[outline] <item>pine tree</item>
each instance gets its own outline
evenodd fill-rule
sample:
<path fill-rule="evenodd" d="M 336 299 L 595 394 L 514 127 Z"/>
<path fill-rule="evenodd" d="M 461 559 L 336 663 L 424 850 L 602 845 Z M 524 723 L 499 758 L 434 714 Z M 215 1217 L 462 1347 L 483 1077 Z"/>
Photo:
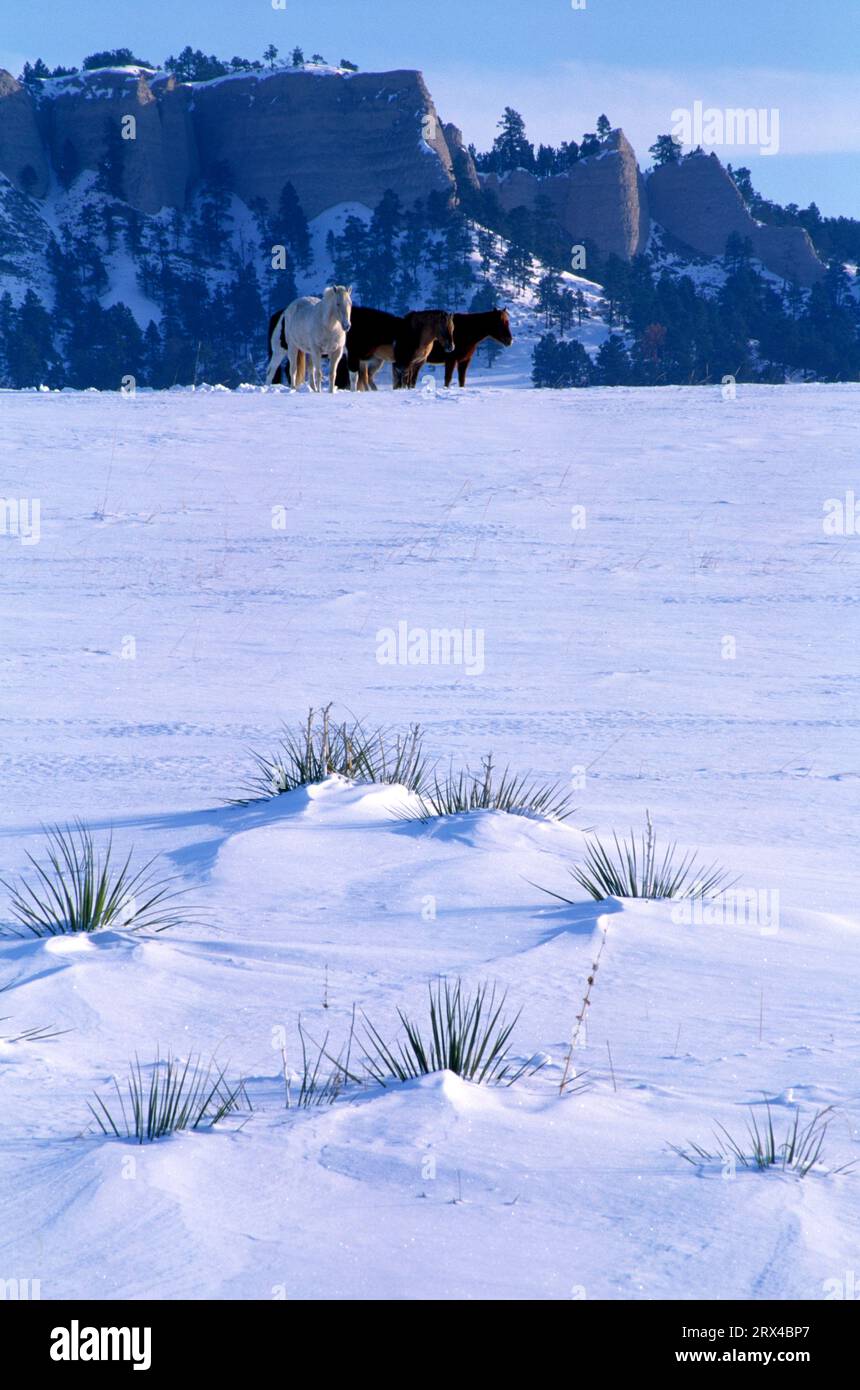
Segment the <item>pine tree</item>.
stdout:
<path fill-rule="evenodd" d="M 537 294 L 537 307 L 544 316 L 545 325 L 549 330 L 558 312 L 561 289 L 561 281 L 559 275 L 553 271 L 549 271 L 538 281 Z"/>
<path fill-rule="evenodd" d="M 610 335 L 602 345 L 597 356 L 596 366 L 598 379 L 601 385 L 616 386 L 630 384 L 632 377 L 632 366 L 628 351 L 622 339 L 616 335 Z"/>
<path fill-rule="evenodd" d="M 396 292 L 396 277 L 398 266 L 398 240 L 403 221 L 401 204 L 395 193 L 388 189 L 375 209 L 367 232 L 368 244 L 357 279 L 363 301 L 384 308 L 390 308 L 393 304 Z"/>
<path fill-rule="evenodd" d="M 372 248 L 370 247 L 367 226 L 361 218 L 351 214 L 346 219 L 343 231 L 338 237 L 331 233 L 327 239 L 327 246 L 333 265 L 333 277 L 336 282 L 357 287 L 361 285 Z"/>
<path fill-rule="evenodd" d="M 143 337 L 143 344 L 141 368 L 141 384 L 155 389 L 161 385 L 162 351 L 161 336 L 157 325 L 154 320 L 150 320 Z"/>
<path fill-rule="evenodd" d="M 649 153 L 653 156 L 655 165 L 659 167 L 665 164 L 677 162 L 680 158 L 682 146 L 673 135 L 665 134 L 659 136 L 653 145 L 649 149 Z"/>
<path fill-rule="evenodd" d="M 629 264 L 612 252 L 607 258 L 601 278 L 606 301 L 609 327 L 612 328 L 616 322 L 624 317 L 623 310 L 627 297 L 630 279 Z"/>
<path fill-rule="evenodd" d="M 583 388 L 592 384 L 594 373 L 591 361 L 583 345 L 577 340 L 558 340 L 551 332 L 542 336 L 533 351 L 532 380 L 534 386 L 539 389 Z"/>
<path fill-rule="evenodd" d="M 261 324 L 265 317 L 257 279 L 253 264 L 249 263 L 239 269 L 226 291 L 229 315 L 231 341 L 234 360 L 252 361 L 259 337 Z"/>
<path fill-rule="evenodd" d="M 31 386 L 60 384 L 59 366 L 51 317 L 38 297 L 32 289 L 28 289 L 20 306 L 12 316 L 12 335 L 6 346 L 7 368 L 12 386 L 16 388 Z"/>
<path fill-rule="evenodd" d="M 272 245 L 286 245 L 298 266 L 307 272 L 313 261 L 309 224 L 298 197 L 295 187 L 291 181 L 287 181 L 282 188 L 277 212 L 271 228 Z"/>
<path fill-rule="evenodd" d="M 531 170 L 535 163 L 534 149 L 527 139 L 525 124 L 522 116 L 510 107 L 505 107 L 503 115 L 498 124 L 500 134 L 495 138 L 492 152 L 497 173 L 521 168 Z"/>
<path fill-rule="evenodd" d="M 556 172 L 557 156 L 555 149 L 551 146 L 544 144 L 539 144 L 535 162 L 535 172 L 538 177 L 548 177 Z"/>

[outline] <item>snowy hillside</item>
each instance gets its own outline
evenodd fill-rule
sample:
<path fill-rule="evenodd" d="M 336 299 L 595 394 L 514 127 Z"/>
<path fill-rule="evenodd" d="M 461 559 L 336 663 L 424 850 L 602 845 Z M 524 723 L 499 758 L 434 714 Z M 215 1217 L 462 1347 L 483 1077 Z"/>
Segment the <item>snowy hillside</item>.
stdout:
<path fill-rule="evenodd" d="M 7 520 L 4 536 L 2 878 L 13 883 L 44 855 L 44 825 L 82 818 L 97 837 L 177 875 L 197 918 L 151 936 L 127 931 L 0 940 L 1 1229 L 6 1277 L 41 1279 L 41 1297 L 820 1299 L 856 1265 L 860 1176 L 835 1170 L 860 1159 L 857 1011 L 860 936 L 854 866 L 858 812 L 857 525 L 824 526 L 856 486 L 857 386 L 740 387 L 730 400 L 718 388 L 513 392 L 482 383 L 470 390 L 317 397 L 280 390 L 0 394 L 5 497 L 28 500 L 29 531 Z M 444 770 L 493 750 L 498 766 L 562 784 L 577 808 L 565 823 L 481 811 L 424 824 L 401 817 L 413 802 L 403 789 L 329 781 L 257 804 L 229 805 L 280 731 L 326 701 L 375 725 L 424 727 L 427 752 Z M 349 1086 L 331 1107 L 286 1110 L 284 1074 L 300 1067 L 299 1016 L 309 1037 L 341 1047 L 355 1006 L 389 1039 L 401 1033 L 397 1010 L 419 1016 L 437 975 L 507 988 L 515 1060 L 546 1063 L 508 1088 L 473 1085 L 447 1073 L 385 1088 Z M 137 1054 L 145 1071 L 168 1052 L 216 1054 L 253 1108 L 144 1147 L 99 1135 L 87 1106 Z M 745 895 L 706 905 L 588 899 L 571 877 L 592 832 L 640 828 L 647 808 L 660 834 L 727 866 Z M 805 1177 L 715 1161 L 694 1167 L 672 1147 L 718 1147 L 717 1124 L 740 1138 L 768 1101 L 778 1130 L 834 1106 L 820 1161 Z M 400 626 L 482 633 L 482 661 L 473 665 L 382 664 L 379 633 Z M 579 1085 L 558 1093 L 597 953 L 600 962 L 573 1058 Z M 513 350 L 493 370 L 522 373 Z M 0 921 L 10 926 L 9 889 L 1 889 Z"/>
<path fill-rule="evenodd" d="M 539 259 L 532 257 L 527 285 L 515 285 L 498 270 L 494 274 L 494 282 L 498 287 L 497 304 L 508 309 L 514 336 L 512 347 L 499 353 L 492 365 L 488 364 L 483 349 L 477 352 L 469 371 L 469 380 L 504 387 L 531 388 L 532 355 L 536 342 L 547 329 L 538 303 L 538 284 L 547 269 Z M 341 234 L 350 215 L 369 223 L 372 211 L 361 204 L 341 204 L 310 222 L 313 257 L 312 270 L 297 276 L 297 287 L 302 294 L 319 294 L 326 283 L 336 278 L 326 243 L 329 233 Z M 593 356 L 608 336 L 603 291 L 598 283 L 571 272 L 559 272 L 558 279 L 562 289 L 583 293 L 587 316 L 573 334 Z M 471 223 L 470 238 L 472 247 L 469 262 L 476 287 L 484 278 L 477 245 L 479 228 Z M 435 305 L 433 277 L 425 268 L 420 274 L 416 302 Z M 496 263 L 502 262 L 507 244 L 503 237 L 492 235 Z M 444 368 L 439 366 L 424 369 L 423 378 L 433 376 L 440 386 L 444 381 Z M 390 371 L 385 367 L 377 380 L 387 387 L 390 383 Z"/>
<path fill-rule="evenodd" d="M 168 211 L 132 222 L 134 232 L 123 226 L 130 209 L 120 213 L 89 172 L 81 175 L 69 191 L 57 187 L 39 204 L 25 198 L 0 177 L 0 317 L 5 294 L 9 305 L 19 306 L 29 290 L 56 313 L 58 292 L 94 297 L 103 310 L 125 305 L 142 335 L 151 323 L 168 335 L 174 332 L 194 359 L 198 337 L 205 333 L 206 318 L 199 308 L 202 285 L 209 296 L 221 296 L 235 317 L 224 321 L 223 354 L 197 354 L 197 381 L 221 380 L 230 352 L 239 354 L 242 377 L 258 383 L 265 379 L 267 296 L 277 305 L 291 296 L 270 268 L 271 246 L 252 211 L 234 194 L 226 199 L 216 240 L 207 250 L 200 245 L 201 230 L 212 213 L 203 192 L 193 200 L 184 222 Z M 492 245 L 492 282 L 498 301 L 508 305 L 515 333 L 515 348 L 490 365 L 482 349 L 470 370 L 500 385 L 531 386 L 532 350 L 547 326 L 538 306 L 538 285 L 547 268 L 534 257 L 524 283 L 513 284 L 503 271 L 507 241 L 487 232 Z M 340 235 L 351 216 L 368 226 L 373 210 L 360 203 L 340 203 L 310 221 L 309 228 L 312 259 L 308 268 L 294 267 L 296 293 L 318 294 L 338 276 L 327 245 L 329 234 Z M 410 303 L 464 310 L 488 277 L 477 248 L 479 228 L 472 222 L 469 229 L 471 282 L 455 295 L 444 295 L 427 263 L 420 267 Z M 565 271 L 558 276 L 560 290 L 583 291 L 584 323 L 571 331 L 593 356 L 608 334 L 601 286 L 584 277 Z M 126 328 L 126 346 L 110 345 L 117 364 L 103 386 L 118 384 L 117 370 L 130 371 L 139 352 Z M 42 362 L 42 380 L 68 382 L 63 370 L 53 376 L 47 353 Z M 97 354 L 85 347 L 82 372 L 90 371 Z M 55 274 L 47 271 L 52 256 L 64 258 Z M 165 323 L 164 303 L 168 303 L 174 326 Z M 99 230 L 102 224 L 114 226 L 111 237 Z M 145 365 L 137 375 L 146 383 L 149 376 Z M 53 346 L 62 347 L 62 331 Z"/>

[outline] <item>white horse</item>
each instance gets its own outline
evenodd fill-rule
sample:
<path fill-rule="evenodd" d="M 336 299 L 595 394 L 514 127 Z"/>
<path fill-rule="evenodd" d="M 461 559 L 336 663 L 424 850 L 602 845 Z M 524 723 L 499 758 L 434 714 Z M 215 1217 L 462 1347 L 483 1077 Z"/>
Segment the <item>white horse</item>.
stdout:
<path fill-rule="evenodd" d="M 297 388 L 305 379 L 306 363 L 310 362 L 309 383 L 313 391 L 321 392 L 323 379 L 322 358 L 328 355 L 330 372 L 329 391 L 334 393 L 338 364 L 345 351 L 346 336 L 350 326 L 352 307 L 351 290 L 343 286 L 330 286 L 325 289 L 322 299 L 315 297 L 301 297 L 292 302 L 272 324 L 270 335 L 270 358 L 266 381 L 271 383 L 288 352 L 292 387 Z"/>

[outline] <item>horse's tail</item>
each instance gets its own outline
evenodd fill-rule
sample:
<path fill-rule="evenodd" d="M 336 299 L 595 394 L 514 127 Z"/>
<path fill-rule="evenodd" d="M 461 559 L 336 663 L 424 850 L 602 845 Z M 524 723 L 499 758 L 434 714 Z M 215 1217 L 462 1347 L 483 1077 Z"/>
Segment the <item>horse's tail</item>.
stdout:
<path fill-rule="evenodd" d="M 278 366 L 273 370 L 273 359 L 276 354 L 275 329 L 278 328 L 278 345 L 283 341 L 283 310 L 277 310 L 270 316 L 268 328 L 268 351 L 266 379 L 268 384 L 272 384 L 282 378 L 282 363 L 279 362 Z"/>

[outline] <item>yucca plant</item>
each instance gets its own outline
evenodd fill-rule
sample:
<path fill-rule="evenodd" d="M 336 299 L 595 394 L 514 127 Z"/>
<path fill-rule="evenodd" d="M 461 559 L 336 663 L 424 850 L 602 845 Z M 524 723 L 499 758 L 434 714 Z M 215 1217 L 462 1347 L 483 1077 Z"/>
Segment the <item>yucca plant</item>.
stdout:
<path fill-rule="evenodd" d="M 472 995 L 465 993 L 459 978 L 454 982 L 441 978 L 428 986 L 429 1016 L 423 1026 L 398 1008 L 398 1014 L 405 1033 L 405 1040 L 392 1044 L 386 1043 L 377 1029 L 366 1019 L 366 1066 L 370 1076 L 383 1087 L 390 1081 L 402 1082 L 427 1074 L 449 1069 L 470 1082 L 511 1085 L 528 1071 L 532 1073 L 545 1064 L 545 1057 L 517 1064 L 511 1060 L 508 1043 L 521 1011 L 510 1018 L 504 1017 L 505 991 L 497 1001 L 496 987 L 481 983 Z"/>
<path fill-rule="evenodd" d="M 140 1144 L 151 1142 L 177 1131 L 212 1127 L 244 1105 L 250 1110 L 243 1082 L 229 1083 L 225 1071 L 212 1060 L 205 1065 L 200 1057 L 189 1056 L 184 1062 L 169 1053 L 165 1060 L 157 1056 L 147 1077 L 138 1057 L 130 1064 L 124 1092 L 117 1079 L 113 1079 L 115 1097 L 109 1103 L 97 1093 L 89 1108 L 102 1133 L 110 1137 L 133 1140 Z"/>
<path fill-rule="evenodd" d="M 477 810 L 496 810 L 512 814 L 539 816 L 559 820 L 567 818 L 575 809 L 570 802 L 570 797 L 555 784 L 534 783 L 525 776 L 516 776 L 506 767 L 499 777 L 495 772 L 492 755 L 488 754 L 482 761 L 481 773 L 474 773 L 466 769 L 456 773 L 452 770 L 441 782 L 438 777 L 419 795 L 419 803 L 415 808 L 399 814 L 400 819 L 416 819 L 423 822 Z"/>
<path fill-rule="evenodd" d="M 728 878 L 728 872 L 715 863 L 701 868 L 695 851 L 679 856 L 676 843 L 669 845 L 661 855 L 657 852 L 656 839 L 650 814 L 646 812 L 646 827 L 638 842 L 632 830 L 629 839 L 620 840 L 613 834 L 614 851 L 596 836 L 590 839 L 583 864 L 570 871 L 573 879 L 597 901 L 611 897 L 659 900 L 710 896 L 730 888 L 737 880 Z M 574 901 L 555 892 L 551 895 L 566 903 Z"/>
<path fill-rule="evenodd" d="M 395 735 L 382 728 L 366 730 L 358 720 L 336 723 L 330 718 L 331 704 L 318 711 L 310 709 L 304 726 L 298 732 L 285 729 L 279 744 L 271 754 L 252 753 L 257 772 L 244 790 L 247 794 L 232 804 L 245 804 L 279 795 L 305 785 L 317 783 L 334 773 L 357 782 L 401 784 L 412 791 L 421 791 L 429 771 L 423 750 L 420 726 L 412 724 L 406 734 Z"/>
<path fill-rule="evenodd" d="M 715 1134 L 718 1144 L 726 1143 L 723 1151 L 713 1153 L 690 1141 L 689 1149 L 672 1146 L 675 1153 L 697 1167 L 730 1159 L 745 1168 L 761 1171 L 773 1168 L 793 1172 L 803 1178 L 820 1160 L 832 1107 L 827 1107 L 816 1112 L 802 1127 L 798 1107 L 782 1141 L 777 1141 L 770 1104 L 766 1103 L 767 1121 L 761 1123 L 751 1106 L 746 1141 L 738 1141 L 719 1123 Z M 850 1164 L 834 1171 L 844 1171 Z"/>
<path fill-rule="evenodd" d="M 299 1018 L 298 1025 L 301 1053 L 301 1070 L 296 1078 L 290 1076 L 285 1051 L 283 1057 L 286 1094 L 286 1108 L 311 1108 L 333 1104 L 341 1095 L 349 1082 L 360 1082 L 361 1078 L 351 1070 L 351 1053 L 354 1036 L 355 1008 L 347 1042 L 335 1058 L 328 1051 L 329 1033 L 325 1035 L 322 1044 L 316 1044 L 305 1031 Z M 293 1079 L 298 1081 L 298 1091 L 293 1095 Z"/>
<path fill-rule="evenodd" d="M 45 937 L 117 927 L 162 931 L 189 919 L 191 914 L 175 905 L 183 890 L 172 889 L 173 880 L 160 877 L 152 870 L 153 858 L 136 870 L 131 868 L 132 850 L 123 862 L 114 861 L 111 835 L 102 851 L 96 848 L 91 832 L 81 821 L 72 826 L 48 828 L 45 865 L 28 852 L 27 856 L 36 874 L 33 883 L 0 881 L 10 894 L 13 924 L 3 928 L 8 935 Z"/>

